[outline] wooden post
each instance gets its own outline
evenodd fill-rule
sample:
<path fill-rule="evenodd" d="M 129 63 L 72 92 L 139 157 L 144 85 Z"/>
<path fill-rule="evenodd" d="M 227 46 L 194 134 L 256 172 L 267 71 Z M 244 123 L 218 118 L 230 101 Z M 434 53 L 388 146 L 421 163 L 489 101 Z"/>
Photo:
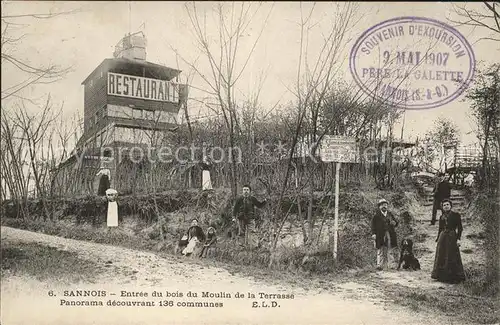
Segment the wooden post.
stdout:
<path fill-rule="evenodd" d="M 336 162 L 335 187 L 335 205 L 334 226 L 334 237 L 333 256 L 335 261 L 337 261 L 338 236 L 338 223 L 339 201 L 339 177 L 341 164 L 340 162 Z"/>

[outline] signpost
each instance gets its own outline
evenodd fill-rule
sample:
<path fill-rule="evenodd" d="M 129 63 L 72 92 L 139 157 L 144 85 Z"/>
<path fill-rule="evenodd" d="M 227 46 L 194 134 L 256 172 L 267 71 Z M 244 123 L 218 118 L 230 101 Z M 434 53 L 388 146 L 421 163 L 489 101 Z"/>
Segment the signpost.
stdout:
<path fill-rule="evenodd" d="M 320 157 L 323 162 L 335 162 L 336 166 L 335 181 L 335 204 L 334 227 L 334 240 L 333 255 L 335 262 L 337 259 L 338 237 L 338 224 L 339 190 L 339 178 L 341 163 L 356 163 L 358 160 L 358 152 L 355 138 L 340 136 L 324 136 L 320 145 Z"/>

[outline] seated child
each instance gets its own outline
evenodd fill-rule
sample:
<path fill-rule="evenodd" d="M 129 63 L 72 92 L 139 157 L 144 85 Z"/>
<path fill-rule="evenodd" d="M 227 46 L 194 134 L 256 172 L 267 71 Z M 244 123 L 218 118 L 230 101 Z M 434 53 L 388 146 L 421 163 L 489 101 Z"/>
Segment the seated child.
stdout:
<path fill-rule="evenodd" d="M 205 243 L 201 252 L 200 257 L 208 257 L 212 255 L 216 245 L 217 239 L 216 232 L 214 227 L 209 227 L 207 231 L 207 237 Z"/>

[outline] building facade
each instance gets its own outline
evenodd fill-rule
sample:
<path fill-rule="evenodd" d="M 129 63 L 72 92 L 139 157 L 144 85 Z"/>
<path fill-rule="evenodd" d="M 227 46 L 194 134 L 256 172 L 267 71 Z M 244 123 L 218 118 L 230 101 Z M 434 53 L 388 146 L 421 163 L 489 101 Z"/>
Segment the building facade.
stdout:
<path fill-rule="evenodd" d="M 84 90 L 84 131 L 71 156 L 53 171 L 53 182 L 52 187 L 56 189 L 54 195 L 102 193 L 103 188 L 110 187 L 120 190 L 119 174 L 124 162 L 120 159 L 125 156 L 130 157 L 131 148 L 142 148 L 155 147 L 162 144 L 169 132 L 177 126 L 177 116 L 181 105 L 187 94 L 187 86 L 177 83 L 181 71 L 161 65 L 146 61 L 145 38 L 141 32 L 131 35 L 126 35 L 115 48 L 114 58 L 106 58 L 94 69 L 82 83 Z"/>

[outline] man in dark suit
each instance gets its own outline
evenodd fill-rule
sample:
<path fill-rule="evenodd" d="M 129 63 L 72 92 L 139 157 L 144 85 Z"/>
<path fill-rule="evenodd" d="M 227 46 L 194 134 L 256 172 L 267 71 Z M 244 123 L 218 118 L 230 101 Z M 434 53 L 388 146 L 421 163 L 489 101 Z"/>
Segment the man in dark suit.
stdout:
<path fill-rule="evenodd" d="M 397 246 L 397 238 L 395 230 L 399 223 L 392 213 L 388 211 L 388 201 L 382 198 L 378 203 L 378 209 L 373 218 L 371 224 L 372 239 L 375 241 L 375 247 L 377 250 L 377 270 L 381 270 L 387 267 L 389 262 L 389 257 L 392 256 L 392 248 Z"/>
<path fill-rule="evenodd" d="M 242 189 L 242 196 L 237 198 L 233 209 L 233 221 L 238 221 L 238 236 L 245 236 L 245 245 L 248 241 L 247 235 L 248 226 L 251 220 L 255 218 L 255 207 L 260 208 L 264 206 L 267 201 L 265 200 L 261 202 L 256 199 L 255 197 L 250 194 L 251 190 L 250 185 L 244 185 Z"/>
<path fill-rule="evenodd" d="M 451 194 L 451 188 L 449 183 L 445 180 L 444 174 L 440 173 L 439 175 L 439 182 L 435 186 L 433 192 L 433 207 L 432 214 L 431 225 L 435 225 L 437 219 L 436 217 L 438 208 L 441 211 L 441 202 L 445 199 L 450 198 Z"/>

